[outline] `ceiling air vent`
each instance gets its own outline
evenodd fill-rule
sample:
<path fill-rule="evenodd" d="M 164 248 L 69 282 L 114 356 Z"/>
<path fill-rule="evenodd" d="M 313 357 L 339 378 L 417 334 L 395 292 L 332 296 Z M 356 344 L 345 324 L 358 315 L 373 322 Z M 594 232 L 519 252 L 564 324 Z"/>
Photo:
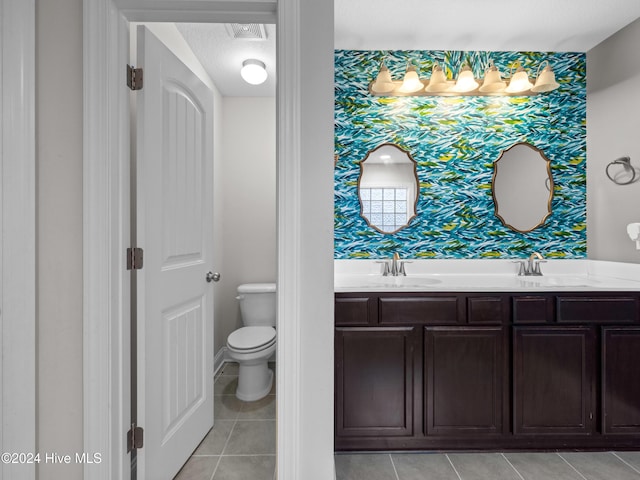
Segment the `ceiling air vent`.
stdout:
<path fill-rule="evenodd" d="M 266 40 L 267 36 L 264 24 L 245 24 L 234 23 L 230 24 L 225 24 L 226 29 L 230 37 L 235 39 L 254 40 Z"/>

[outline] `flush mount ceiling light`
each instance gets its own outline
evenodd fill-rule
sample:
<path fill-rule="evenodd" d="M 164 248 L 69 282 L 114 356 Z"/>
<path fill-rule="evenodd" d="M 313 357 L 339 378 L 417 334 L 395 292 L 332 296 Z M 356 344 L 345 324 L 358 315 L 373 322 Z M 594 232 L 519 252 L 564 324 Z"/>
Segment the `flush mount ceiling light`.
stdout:
<path fill-rule="evenodd" d="M 263 83 L 266 81 L 267 77 L 266 67 L 264 63 L 258 60 L 254 59 L 248 59 L 243 61 L 242 68 L 240 72 L 243 79 L 248 83 L 254 85 L 258 85 Z"/>
<path fill-rule="evenodd" d="M 448 79 L 444 71 L 437 62 L 433 65 L 430 79 L 420 79 L 416 66 L 408 64 L 403 80 L 393 80 L 389 70 L 383 60 L 376 78 L 369 85 L 369 92 L 375 96 L 485 96 L 489 95 L 520 96 L 529 96 L 552 91 L 559 88 L 560 84 L 555 80 L 555 76 L 549 62 L 545 60 L 540 64 L 535 85 L 530 82 L 527 73 L 518 60 L 511 65 L 511 70 L 516 69 L 511 78 L 503 80 L 500 72 L 490 59 L 483 79 L 475 78 L 470 64 L 465 61 L 456 80 Z"/>

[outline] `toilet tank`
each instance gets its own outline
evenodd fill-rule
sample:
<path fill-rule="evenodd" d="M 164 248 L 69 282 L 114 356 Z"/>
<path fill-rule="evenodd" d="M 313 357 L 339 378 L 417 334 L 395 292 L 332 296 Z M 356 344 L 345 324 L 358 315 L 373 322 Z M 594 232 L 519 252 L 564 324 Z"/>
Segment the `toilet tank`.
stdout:
<path fill-rule="evenodd" d="M 276 326 L 276 287 L 275 283 L 249 283 L 240 285 L 237 289 L 242 321 L 244 326 Z"/>

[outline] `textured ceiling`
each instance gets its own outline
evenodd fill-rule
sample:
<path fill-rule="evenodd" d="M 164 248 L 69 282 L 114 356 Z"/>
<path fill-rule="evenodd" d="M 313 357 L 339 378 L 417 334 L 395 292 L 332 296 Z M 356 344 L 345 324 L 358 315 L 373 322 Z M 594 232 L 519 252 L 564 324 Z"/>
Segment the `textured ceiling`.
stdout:
<path fill-rule="evenodd" d="M 396 0 L 335 0 L 335 49 L 390 50 L 394 49 L 443 50 L 523 51 L 586 52 L 609 36 L 640 17 L 640 0 Z"/>
<path fill-rule="evenodd" d="M 611 35 L 640 17 L 640 0 L 394 0 L 335 0 L 335 49 L 393 50 L 397 49 L 418 50 L 551 51 L 569 51 L 586 52 Z M 275 25 L 266 25 L 267 41 L 232 40 L 223 24 L 177 24 L 178 28 L 192 48 L 224 96 L 275 96 Z M 243 59 L 255 58 L 266 63 L 269 77 L 266 83 L 260 86 L 247 85 L 241 78 L 239 72 Z"/>
<path fill-rule="evenodd" d="M 276 76 L 276 58 L 275 25 L 265 25 L 266 35 L 266 40 L 257 40 L 235 39 L 230 36 L 224 24 L 190 23 L 177 23 L 176 26 L 187 42 L 223 96 L 254 96 L 271 97 L 275 96 Z M 268 76 L 267 81 L 260 85 L 251 85 L 245 82 L 240 75 L 241 63 L 247 59 L 256 59 L 262 61 L 266 66 Z"/>

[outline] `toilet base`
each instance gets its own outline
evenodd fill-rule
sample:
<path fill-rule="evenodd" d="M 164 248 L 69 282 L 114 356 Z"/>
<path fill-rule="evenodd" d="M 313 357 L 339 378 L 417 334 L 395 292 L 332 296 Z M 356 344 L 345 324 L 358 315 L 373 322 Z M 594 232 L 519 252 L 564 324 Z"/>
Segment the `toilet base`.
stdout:
<path fill-rule="evenodd" d="M 266 360 L 263 362 L 247 365 L 240 362 L 239 367 L 238 386 L 236 390 L 236 396 L 239 400 L 246 401 L 256 401 L 261 399 L 268 395 L 272 388 L 273 380 L 273 371 L 269 368 Z"/>

